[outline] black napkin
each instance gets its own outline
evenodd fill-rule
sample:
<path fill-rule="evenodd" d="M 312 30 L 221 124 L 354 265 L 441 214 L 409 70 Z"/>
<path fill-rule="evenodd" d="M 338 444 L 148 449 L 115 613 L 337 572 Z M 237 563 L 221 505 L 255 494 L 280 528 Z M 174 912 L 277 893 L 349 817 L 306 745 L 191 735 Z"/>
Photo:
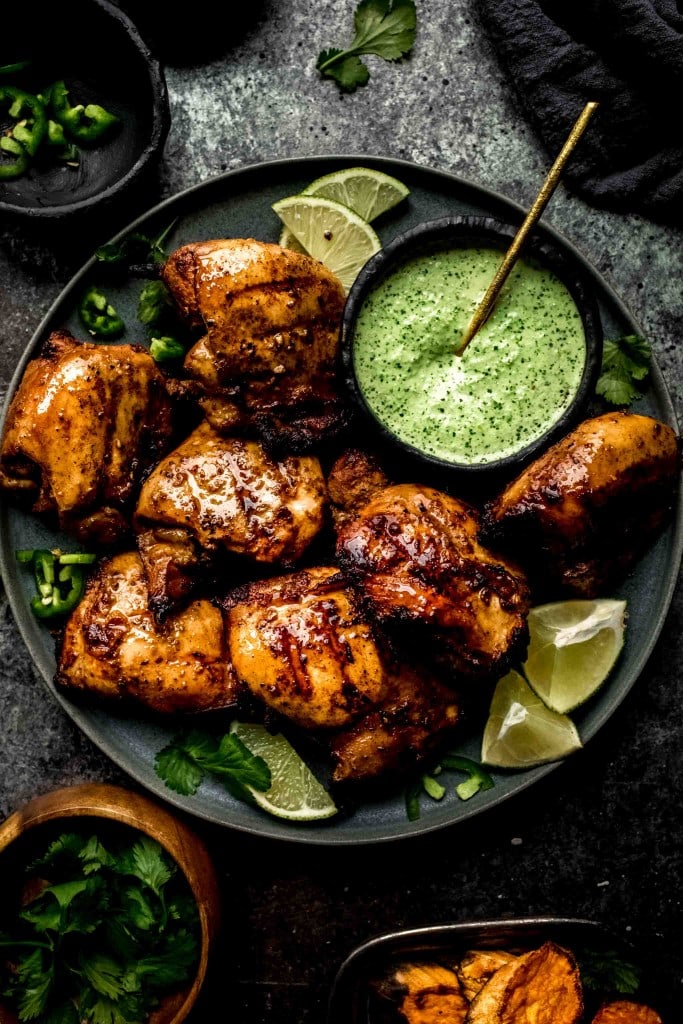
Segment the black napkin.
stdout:
<path fill-rule="evenodd" d="M 480 17 L 549 153 L 554 158 L 586 102 L 596 99 L 601 105 L 563 175 L 564 180 L 590 202 L 613 209 L 642 212 L 658 220 L 683 222 L 683 12 L 674 0 L 479 0 Z"/>

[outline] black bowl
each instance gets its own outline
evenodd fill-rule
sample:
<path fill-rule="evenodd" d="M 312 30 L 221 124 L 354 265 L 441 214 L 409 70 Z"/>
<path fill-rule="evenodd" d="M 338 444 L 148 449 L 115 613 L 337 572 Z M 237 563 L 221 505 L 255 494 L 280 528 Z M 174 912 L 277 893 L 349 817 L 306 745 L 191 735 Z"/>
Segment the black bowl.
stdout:
<path fill-rule="evenodd" d="M 72 103 L 97 103 L 121 119 L 98 144 L 80 147 L 78 168 L 66 166 L 63 162 L 34 160 L 26 173 L 14 180 L 0 181 L 0 211 L 17 217 L 55 220 L 108 207 L 125 195 L 148 174 L 162 152 L 170 122 L 167 92 L 163 71 L 128 16 L 108 0 L 72 0 L 67 6 L 39 0 L 28 10 L 21 5 L 9 5 L 3 16 L 3 45 L 0 49 L 0 65 L 28 60 L 31 65 L 22 72 L 3 76 L 0 85 L 12 85 L 36 94 L 56 80 L 65 79 Z"/>
<path fill-rule="evenodd" d="M 568 289 L 581 316 L 586 340 L 586 360 L 581 380 L 572 402 L 561 416 L 548 430 L 514 454 L 487 463 L 467 464 L 440 458 L 426 453 L 403 440 L 379 420 L 367 402 L 356 377 L 353 350 L 356 321 L 361 308 L 369 293 L 398 267 L 414 257 L 465 245 L 491 247 L 506 251 L 516 232 L 516 228 L 489 218 L 455 216 L 424 223 L 400 235 L 369 260 L 359 274 L 348 295 L 342 320 L 341 347 L 345 380 L 364 429 L 374 435 L 377 443 L 391 459 L 392 452 L 403 463 L 415 464 L 416 469 L 427 469 L 433 477 L 446 483 L 455 479 L 475 489 L 500 481 L 518 472 L 544 449 L 564 435 L 580 420 L 594 391 L 602 360 L 602 328 L 596 300 L 579 261 L 546 238 L 537 235 L 528 240 L 522 256 L 533 260 L 554 273 Z"/>

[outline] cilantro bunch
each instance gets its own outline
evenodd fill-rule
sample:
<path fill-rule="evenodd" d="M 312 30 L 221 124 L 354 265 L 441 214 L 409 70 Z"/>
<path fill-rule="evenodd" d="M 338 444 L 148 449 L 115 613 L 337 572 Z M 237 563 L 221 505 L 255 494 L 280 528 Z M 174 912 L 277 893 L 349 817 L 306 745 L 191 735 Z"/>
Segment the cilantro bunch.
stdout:
<path fill-rule="evenodd" d="M 143 1024 L 164 995 L 182 989 L 193 976 L 199 957 L 199 923 L 195 901 L 173 862 L 156 842 L 143 835 L 135 841 L 106 848 L 97 836 L 66 833 L 50 844 L 46 851 L 28 867 L 23 901 L 10 922 L 5 914 L 2 923 L 11 930 L 0 933 L 0 992 L 22 1021 L 38 1020 L 43 1024 Z"/>

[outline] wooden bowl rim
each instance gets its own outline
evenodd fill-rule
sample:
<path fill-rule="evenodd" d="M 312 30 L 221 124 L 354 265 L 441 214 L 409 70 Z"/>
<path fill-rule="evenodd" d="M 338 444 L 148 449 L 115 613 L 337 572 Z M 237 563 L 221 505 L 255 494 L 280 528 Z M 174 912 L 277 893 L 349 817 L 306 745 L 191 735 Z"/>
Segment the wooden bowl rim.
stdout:
<path fill-rule="evenodd" d="M 211 945 L 217 933 L 220 920 L 220 891 L 214 867 L 205 844 L 191 829 L 162 806 L 145 796 L 112 784 L 86 783 L 57 789 L 32 798 L 27 804 L 12 813 L 0 826 L 0 855 L 14 842 L 32 829 L 47 823 L 75 817 L 98 817 L 137 829 L 157 841 L 173 859 L 185 877 L 197 905 L 201 932 L 200 955 L 195 977 L 181 1004 L 170 1018 L 155 1017 L 158 1011 L 149 1019 L 157 1024 L 178 1024 L 185 1019 L 196 1001 L 206 976 Z"/>

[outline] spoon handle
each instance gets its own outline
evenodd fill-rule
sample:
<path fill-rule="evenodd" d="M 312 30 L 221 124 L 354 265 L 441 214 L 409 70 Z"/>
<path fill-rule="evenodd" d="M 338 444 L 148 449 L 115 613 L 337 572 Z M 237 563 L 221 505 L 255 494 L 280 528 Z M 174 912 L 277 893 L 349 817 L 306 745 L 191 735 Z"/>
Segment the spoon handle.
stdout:
<path fill-rule="evenodd" d="M 528 235 L 539 220 L 559 181 L 563 168 L 583 134 L 593 114 L 598 107 L 598 103 L 592 101 L 587 104 L 574 125 L 561 150 L 549 171 L 524 221 L 515 236 L 485 294 L 474 313 L 457 350 L 457 355 L 462 355 L 466 347 L 491 313 L 497 297 L 515 262 Z"/>

